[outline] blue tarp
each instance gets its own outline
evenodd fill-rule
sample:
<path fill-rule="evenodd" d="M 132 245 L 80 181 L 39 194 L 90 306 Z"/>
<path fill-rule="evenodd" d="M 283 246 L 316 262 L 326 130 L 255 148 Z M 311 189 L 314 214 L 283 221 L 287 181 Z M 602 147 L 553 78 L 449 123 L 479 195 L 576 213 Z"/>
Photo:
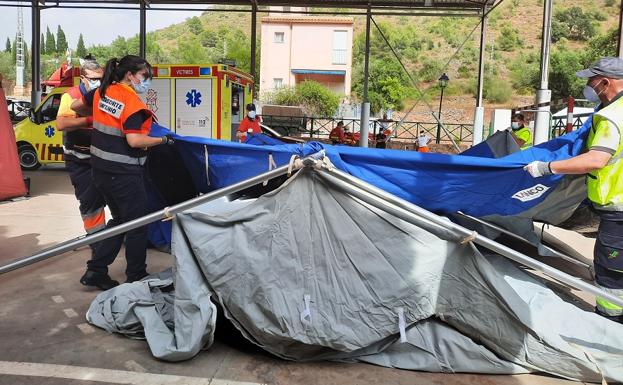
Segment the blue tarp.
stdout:
<path fill-rule="evenodd" d="M 304 157 L 324 149 L 331 162 L 338 168 L 377 187 L 431 211 L 443 214 L 450 214 L 459 211 L 477 217 L 496 214 L 504 216 L 516 215 L 533 207 L 544 200 L 563 177 L 559 174 L 535 179 L 521 168 L 533 160 L 551 161 L 565 159 L 580 154 L 590 125 L 590 118 L 581 129 L 544 143 L 499 159 L 393 150 L 335 146 L 314 142 L 303 144 L 252 145 L 195 137 L 182 137 L 172 134 L 177 138 L 175 146 L 191 174 L 197 190 L 203 193 L 221 188 L 268 171 L 270 166 L 269 153 L 278 167 L 288 163 L 292 155 Z M 538 185 L 546 186 L 546 192 L 533 199 L 523 200 L 512 197 Z M 169 132 L 165 127 L 153 126 L 152 136 L 161 136 Z M 206 176 L 206 151 L 208 155 L 208 171 Z"/>

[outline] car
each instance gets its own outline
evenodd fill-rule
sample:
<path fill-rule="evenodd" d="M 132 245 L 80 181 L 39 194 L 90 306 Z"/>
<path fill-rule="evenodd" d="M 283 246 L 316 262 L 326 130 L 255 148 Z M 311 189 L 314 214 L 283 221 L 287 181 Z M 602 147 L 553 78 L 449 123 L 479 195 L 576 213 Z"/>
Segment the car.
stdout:
<path fill-rule="evenodd" d="M 11 120 L 12 124 L 15 124 L 23 120 L 29 116 L 30 111 L 31 107 L 31 103 L 27 101 L 20 100 L 12 98 L 7 98 L 7 103 L 9 115 Z"/>
<path fill-rule="evenodd" d="M 58 87 L 53 89 L 49 94 L 45 96 L 39 106 L 34 109 L 29 109 L 28 118 L 22 120 L 14 126 L 17 147 L 20 165 L 23 170 L 36 170 L 44 164 L 63 164 L 64 158 L 62 143 L 62 132 L 56 129 L 56 117 L 60 104 L 61 97 L 68 87 Z"/>

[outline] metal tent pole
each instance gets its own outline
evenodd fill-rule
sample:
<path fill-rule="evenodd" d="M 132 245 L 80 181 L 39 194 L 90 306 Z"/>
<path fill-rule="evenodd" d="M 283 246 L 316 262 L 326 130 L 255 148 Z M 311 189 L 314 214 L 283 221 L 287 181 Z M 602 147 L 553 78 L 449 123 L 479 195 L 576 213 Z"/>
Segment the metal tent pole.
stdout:
<path fill-rule="evenodd" d="M 64 242 L 59 245 L 41 251 L 28 257 L 22 258 L 4 265 L 0 266 L 0 274 L 6 273 L 13 270 L 41 261 L 80 247 L 94 243 L 145 225 L 164 219 L 168 219 L 176 214 L 210 201 L 220 198 L 279 176 L 286 174 L 290 171 L 290 165 L 285 165 L 273 170 L 234 184 L 214 191 L 175 205 L 108 229 L 80 238 Z"/>
<path fill-rule="evenodd" d="M 255 90 L 258 86 L 257 82 L 256 65 L 257 36 L 257 1 L 254 0 L 252 3 L 251 24 L 251 28 L 250 67 L 250 73 L 254 83 L 252 95 L 255 100 Z"/>
<path fill-rule="evenodd" d="M 325 166 L 319 169 L 320 175 L 367 203 L 398 216 L 398 217 L 416 225 L 424 219 L 453 232 L 461 237 L 495 252 L 514 261 L 541 272 L 565 285 L 591 294 L 602 298 L 619 306 L 623 306 L 623 299 L 599 289 L 595 286 L 531 258 L 519 252 L 483 236 L 475 232 L 457 224 L 371 185 L 366 182 L 334 168 Z"/>
<path fill-rule="evenodd" d="M 41 53 L 42 47 L 40 47 L 40 31 L 41 9 L 39 4 L 39 0 L 32 0 L 31 13 L 32 11 L 31 20 L 31 31 L 32 35 L 31 40 L 31 99 L 31 103 L 33 110 L 39 105 L 41 97 L 41 82 L 40 75 Z"/>
<path fill-rule="evenodd" d="M 549 137 L 550 124 L 549 117 L 551 97 L 551 91 L 548 87 L 551 38 L 552 10 L 552 4 L 553 0 L 544 0 L 544 7 L 542 35 L 540 74 L 541 75 L 540 86 L 537 91 L 536 100 L 536 104 L 539 111 L 536 115 L 534 134 L 534 144 L 536 145 L 548 141 Z"/>
<path fill-rule="evenodd" d="M 140 1 L 140 12 L 139 10 L 140 15 L 139 36 L 139 56 L 146 60 L 146 4 L 146 0 Z"/>
<path fill-rule="evenodd" d="M 623 0 L 622 0 L 620 5 L 619 8 L 619 34 L 617 42 L 617 54 L 619 58 L 623 58 L 623 46 L 622 42 L 623 36 Z"/>
<path fill-rule="evenodd" d="M 480 47 L 477 92 L 477 103 L 475 113 L 472 140 L 472 145 L 476 145 L 483 141 L 484 112 L 483 99 L 484 75 L 485 54 L 486 42 L 486 34 L 487 12 L 485 12 L 481 20 Z"/>
<path fill-rule="evenodd" d="M 499 226 L 486 221 L 461 212 L 458 212 L 457 214 L 468 219 L 490 228 L 494 230 L 507 235 L 523 242 L 532 246 L 535 246 L 526 239 L 518 235 Z M 592 267 L 588 264 L 573 258 L 546 245 L 542 244 L 542 247 L 551 253 L 555 257 L 561 258 L 566 261 L 589 270 L 590 271 Z"/>
<path fill-rule="evenodd" d="M 371 7 L 369 4 L 368 7 L 366 17 L 365 51 L 364 66 L 364 83 L 363 96 L 360 125 L 360 132 L 359 147 L 368 147 L 368 136 L 370 112 L 370 106 L 368 94 L 369 80 L 369 67 L 370 47 Z"/>

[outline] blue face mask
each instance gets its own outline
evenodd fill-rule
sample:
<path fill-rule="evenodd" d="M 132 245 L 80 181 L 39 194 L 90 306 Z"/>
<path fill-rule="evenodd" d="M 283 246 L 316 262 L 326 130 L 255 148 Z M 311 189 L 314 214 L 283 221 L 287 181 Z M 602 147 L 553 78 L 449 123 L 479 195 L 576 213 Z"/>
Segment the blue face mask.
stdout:
<path fill-rule="evenodd" d="M 151 83 L 151 79 L 143 79 L 137 84 L 132 83 L 133 88 L 137 94 L 141 94 L 146 92 L 150 89 Z"/>

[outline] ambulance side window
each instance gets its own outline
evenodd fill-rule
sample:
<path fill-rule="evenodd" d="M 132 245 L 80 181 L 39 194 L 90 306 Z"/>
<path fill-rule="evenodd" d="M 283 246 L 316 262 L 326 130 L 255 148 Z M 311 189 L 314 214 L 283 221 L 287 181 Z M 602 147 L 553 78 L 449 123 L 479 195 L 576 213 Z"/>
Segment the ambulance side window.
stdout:
<path fill-rule="evenodd" d="M 41 117 L 43 122 L 48 122 L 56 119 L 56 117 L 60 104 L 62 94 L 54 94 L 46 100 L 39 110 L 39 113 Z"/>

